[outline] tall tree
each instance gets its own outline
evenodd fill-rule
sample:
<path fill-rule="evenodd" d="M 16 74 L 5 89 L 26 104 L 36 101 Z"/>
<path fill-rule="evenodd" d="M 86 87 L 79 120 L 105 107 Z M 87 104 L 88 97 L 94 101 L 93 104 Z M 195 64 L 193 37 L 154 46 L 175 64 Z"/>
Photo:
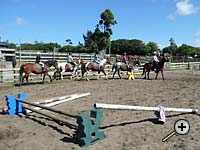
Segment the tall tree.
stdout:
<path fill-rule="evenodd" d="M 93 51 L 97 50 L 108 49 L 110 46 L 111 45 L 110 38 L 113 33 L 111 26 L 116 24 L 117 23 L 114 19 L 114 16 L 112 12 L 108 9 L 106 9 L 100 16 L 101 18 L 95 28 L 94 32 L 90 31 L 87 31 L 86 35 L 83 35 L 84 40 L 85 42 L 85 46 L 89 48 Z"/>
<path fill-rule="evenodd" d="M 173 38 L 170 38 L 169 43 L 170 41 L 170 47 L 169 47 L 171 55 L 171 60 L 172 58 L 176 53 L 177 47 L 177 46 Z"/>
<path fill-rule="evenodd" d="M 113 33 L 112 28 L 111 30 L 111 26 L 117 24 L 117 22 L 114 18 L 114 16 L 112 12 L 110 11 L 112 10 L 106 9 L 100 16 L 101 18 L 98 25 L 103 29 L 104 36 L 103 40 L 104 39 L 103 41 L 105 46 L 105 48 L 109 48 L 109 55 L 111 52 L 111 36 Z"/>
<path fill-rule="evenodd" d="M 153 52 L 158 50 L 158 45 L 154 42 L 148 42 L 145 46 L 145 53 L 151 55 L 152 55 Z"/>

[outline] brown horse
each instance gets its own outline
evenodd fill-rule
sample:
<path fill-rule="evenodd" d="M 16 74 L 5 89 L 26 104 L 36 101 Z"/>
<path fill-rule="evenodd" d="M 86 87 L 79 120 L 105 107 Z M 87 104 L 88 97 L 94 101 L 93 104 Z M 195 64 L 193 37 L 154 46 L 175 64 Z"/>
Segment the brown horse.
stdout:
<path fill-rule="evenodd" d="M 163 56 L 164 57 L 160 57 L 160 61 L 159 61 L 157 66 L 156 67 L 155 74 L 156 72 L 155 80 L 157 80 L 157 75 L 158 77 L 159 72 L 161 72 L 163 81 L 164 79 L 163 71 L 164 69 L 164 63 L 169 61 L 168 58 L 167 58 Z M 145 63 L 143 67 L 143 71 L 142 75 L 145 75 L 144 78 L 145 79 L 146 79 L 146 74 L 149 80 L 150 79 L 149 76 L 150 71 L 153 71 L 153 67 L 152 63 Z"/>
<path fill-rule="evenodd" d="M 83 78 L 85 73 L 86 73 L 86 77 L 89 82 L 89 78 L 87 76 L 88 72 L 91 71 L 97 71 L 99 75 L 101 71 L 102 72 L 103 72 L 107 80 L 107 78 L 106 74 L 104 70 L 106 64 L 111 64 L 110 60 L 108 59 L 110 58 L 107 58 L 102 60 L 101 59 L 100 64 L 94 63 L 92 62 L 82 63 L 81 67 L 82 77 Z"/>
<path fill-rule="evenodd" d="M 39 74 L 44 74 L 43 76 L 42 83 L 44 83 L 45 76 L 47 75 L 50 79 L 51 83 L 52 82 L 52 78 L 51 77 L 48 73 L 50 67 L 53 66 L 54 66 L 57 71 L 58 71 L 58 65 L 57 61 L 52 60 L 48 60 L 50 61 L 43 62 L 45 67 L 43 71 L 42 68 L 40 64 L 27 63 L 22 65 L 20 68 L 20 85 L 22 85 L 25 77 L 28 84 L 29 82 L 28 78 L 30 73 Z M 23 73 L 25 74 L 23 77 Z"/>
<path fill-rule="evenodd" d="M 58 64 L 58 70 L 59 68 L 58 74 L 61 80 L 62 78 L 63 80 L 63 73 L 66 72 L 72 72 L 72 76 L 73 78 L 76 74 L 77 76 L 77 70 L 79 66 L 83 63 L 83 60 L 80 59 L 78 60 L 75 62 L 74 61 L 75 67 L 73 64 L 65 62 L 59 63 Z"/>

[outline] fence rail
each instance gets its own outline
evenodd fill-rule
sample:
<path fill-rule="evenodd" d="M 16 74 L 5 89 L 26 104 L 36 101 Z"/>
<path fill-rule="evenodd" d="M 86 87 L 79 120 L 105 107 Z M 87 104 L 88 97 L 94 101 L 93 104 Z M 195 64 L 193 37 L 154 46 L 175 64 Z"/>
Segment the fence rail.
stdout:
<path fill-rule="evenodd" d="M 193 72 L 198 70 L 199 72 L 200 68 L 200 62 L 191 62 L 190 64 L 186 63 L 166 63 L 165 66 L 165 70 L 171 71 L 178 70 L 183 70 L 190 69 Z M 0 83 L 13 82 L 19 82 L 19 68 L 16 68 L 12 69 L 0 69 Z M 42 80 L 42 76 L 40 74 L 38 75 L 31 73 L 29 77 L 30 82 L 37 82 Z M 111 65 L 106 65 L 105 67 L 105 71 L 106 71 L 109 78 L 112 77 L 112 71 L 111 73 L 112 67 Z M 142 66 L 134 70 L 135 74 L 141 74 L 142 70 Z M 64 75 L 64 79 L 68 79 L 71 77 L 71 73 L 69 72 L 65 72 Z M 88 76 L 92 77 L 91 78 L 96 76 L 97 74 L 97 72 L 89 72 Z M 52 76 L 53 76 L 54 70 L 54 68 L 50 68 L 50 70 L 49 74 Z M 100 77 L 104 77 L 103 73 L 100 73 Z M 80 68 L 79 68 L 78 72 L 79 74 L 81 73 Z M 45 78 L 45 80 L 50 80 L 47 78 Z M 124 76 L 126 72 L 125 72 L 121 74 L 124 74 Z M 118 76 L 117 73 L 116 76 Z M 189 65 L 189 68 L 188 67 Z"/>

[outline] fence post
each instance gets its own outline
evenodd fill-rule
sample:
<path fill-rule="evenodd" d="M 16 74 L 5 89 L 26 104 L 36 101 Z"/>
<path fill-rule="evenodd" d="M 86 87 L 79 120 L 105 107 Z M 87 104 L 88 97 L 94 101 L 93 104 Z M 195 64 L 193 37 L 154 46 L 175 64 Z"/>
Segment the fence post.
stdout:
<path fill-rule="evenodd" d="M 55 46 L 53 49 L 53 59 L 55 62 Z"/>

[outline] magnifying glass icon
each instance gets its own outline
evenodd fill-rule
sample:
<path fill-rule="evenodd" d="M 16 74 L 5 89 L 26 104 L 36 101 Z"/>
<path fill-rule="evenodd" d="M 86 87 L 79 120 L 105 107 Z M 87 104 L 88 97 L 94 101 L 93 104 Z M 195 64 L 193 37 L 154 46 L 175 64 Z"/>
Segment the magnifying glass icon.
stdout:
<path fill-rule="evenodd" d="M 161 142 L 165 142 L 166 141 L 174 135 L 178 134 L 179 135 L 184 135 L 188 133 L 190 129 L 190 125 L 188 121 L 183 119 L 179 119 L 181 120 L 177 120 L 174 125 L 174 131 L 173 131 L 161 140 L 163 141 Z"/>

